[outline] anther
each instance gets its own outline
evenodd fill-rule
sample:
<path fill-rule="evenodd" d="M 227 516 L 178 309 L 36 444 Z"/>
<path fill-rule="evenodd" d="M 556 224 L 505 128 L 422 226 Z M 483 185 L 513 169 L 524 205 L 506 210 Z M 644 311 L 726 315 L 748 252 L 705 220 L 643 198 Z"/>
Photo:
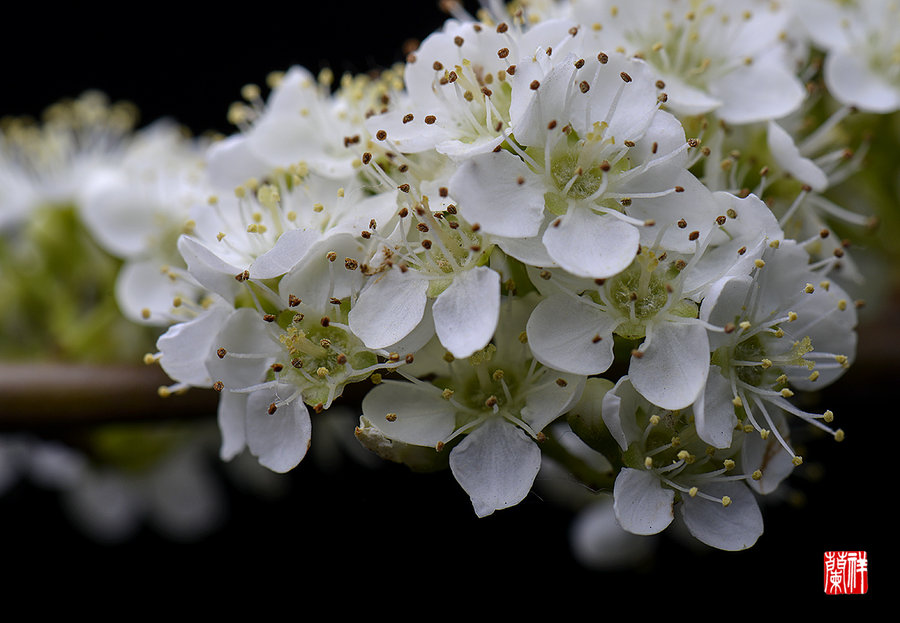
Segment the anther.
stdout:
<path fill-rule="evenodd" d="M 218 357 L 222 359 L 226 356 L 227 352 L 228 351 L 224 348 L 220 347 L 216 352 Z"/>
<path fill-rule="evenodd" d="M 687 223 L 685 219 L 682 218 L 676 223 L 679 228 L 683 229 L 687 227 Z"/>
<path fill-rule="evenodd" d="M 274 402 L 269 405 L 267 411 L 269 415 L 273 415 L 277 410 L 277 406 Z"/>
<path fill-rule="evenodd" d="M 213 385 L 212 387 L 216 392 L 220 392 L 224 390 L 224 383 L 221 381 L 216 381 Z"/>
<path fill-rule="evenodd" d="M 530 84 L 531 91 L 532 90 L 537 90 L 540 86 L 540 82 L 537 80 L 533 80 Z"/>
<path fill-rule="evenodd" d="M 328 327 L 330 324 L 330 318 L 326 316 L 323 316 L 320 320 L 320 324 L 324 327 Z"/>
<path fill-rule="evenodd" d="M 602 64 L 607 64 L 609 60 L 609 58 L 607 54 L 602 52 L 600 52 L 597 57 L 598 61 Z"/>
<path fill-rule="evenodd" d="M 582 93 L 586 93 L 590 90 L 590 86 L 588 82 L 586 81 L 582 81 L 579 83 L 579 87 Z"/>
<path fill-rule="evenodd" d="M 397 414 L 392 412 L 393 413 L 390 413 L 386 414 L 385 419 L 390 422 L 395 422 L 397 419 Z"/>
<path fill-rule="evenodd" d="M 690 233 L 688 237 L 690 241 L 694 241 L 698 239 L 700 235 L 700 231 L 696 230 Z"/>
<path fill-rule="evenodd" d="M 387 137 L 387 132 L 384 130 L 378 130 L 375 136 L 377 140 L 382 141 L 386 139 Z"/>
<path fill-rule="evenodd" d="M 434 124 L 436 121 L 436 117 L 433 115 L 428 115 L 424 118 L 424 122 L 429 125 Z"/>

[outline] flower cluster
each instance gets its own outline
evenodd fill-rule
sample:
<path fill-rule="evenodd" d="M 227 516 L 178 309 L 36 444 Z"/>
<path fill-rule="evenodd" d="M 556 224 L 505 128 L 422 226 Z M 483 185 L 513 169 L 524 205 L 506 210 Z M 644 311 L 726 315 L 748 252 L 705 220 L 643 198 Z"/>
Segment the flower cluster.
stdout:
<path fill-rule="evenodd" d="M 613 491 L 615 516 L 621 528 L 636 534 L 656 534 L 673 522 L 676 507 L 696 539 L 728 551 L 752 546 L 764 529 L 756 495 L 770 493 L 803 461 L 791 441 L 791 428 L 799 421 L 842 439 L 831 411 L 811 412 L 791 401 L 796 391 L 816 390 L 838 379 L 855 357 L 856 303 L 848 292 L 861 277 L 833 223 L 858 228 L 871 220 L 825 196 L 860 166 L 842 122 L 859 109 L 885 113 L 898 107 L 897 35 L 887 27 L 897 8 L 886 0 L 877 19 L 838 2 L 580 0 L 574 2 L 490 3 L 475 17 L 449 2 L 454 16 L 410 53 L 404 64 L 374 76 L 315 76 L 299 66 L 269 77 L 269 97 L 250 84 L 228 115 L 240 131 L 208 145 L 157 128 L 122 147 L 114 162 L 91 168 L 77 201 L 85 223 L 106 249 L 124 261 L 116 294 L 126 316 L 164 331 L 147 362 L 158 362 L 173 381 L 163 394 L 200 386 L 218 390 L 223 460 L 247 450 L 269 469 L 283 473 L 297 466 L 313 442 L 313 418 L 323 418 L 349 387 L 364 388 L 357 439 L 380 456 L 424 470 L 448 466 L 480 517 L 516 505 L 530 493 L 545 454 L 572 455 L 551 425 L 567 417 L 573 432 L 609 463 L 594 485 Z M 824 58 L 825 89 L 813 89 L 819 59 Z"/>

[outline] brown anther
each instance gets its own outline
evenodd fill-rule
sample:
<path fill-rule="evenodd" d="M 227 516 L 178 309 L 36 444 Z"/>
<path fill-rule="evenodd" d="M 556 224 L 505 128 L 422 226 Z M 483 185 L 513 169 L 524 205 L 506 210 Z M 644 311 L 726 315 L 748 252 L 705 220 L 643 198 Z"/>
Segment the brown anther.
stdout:
<path fill-rule="evenodd" d="M 274 372 L 278 373 L 282 371 L 284 366 L 280 363 L 273 363 L 270 367 Z"/>
<path fill-rule="evenodd" d="M 590 90 L 590 86 L 588 82 L 586 81 L 582 81 L 579 83 L 579 87 L 582 93 L 586 93 Z"/>
<path fill-rule="evenodd" d="M 516 71 L 516 65 L 514 64 L 507 67 L 506 71 L 510 76 L 515 75 Z"/>
<path fill-rule="evenodd" d="M 328 327 L 330 324 L 330 318 L 326 316 L 323 316 L 320 320 L 320 324 L 324 327 Z"/>
<path fill-rule="evenodd" d="M 687 224 L 686 220 L 682 218 L 677 222 L 677 226 L 682 229 L 686 228 Z"/>
<path fill-rule="evenodd" d="M 568 31 L 569 34 L 573 36 L 577 35 L 578 31 L 578 27 L 576 26 L 572 26 Z"/>
<path fill-rule="evenodd" d="M 446 208 L 447 213 L 451 214 L 452 215 L 456 215 L 458 211 L 455 205 L 453 204 L 449 204 Z"/>
<path fill-rule="evenodd" d="M 303 361 L 298 357 L 291 359 L 291 365 L 295 368 L 299 369 L 303 367 Z"/>
<path fill-rule="evenodd" d="M 213 389 L 217 392 L 220 392 L 224 390 L 224 383 L 220 381 L 216 381 L 213 385 Z"/>
<path fill-rule="evenodd" d="M 387 132 L 384 130 L 378 130 L 375 135 L 376 139 L 380 141 L 386 140 L 387 136 Z"/>
<path fill-rule="evenodd" d="M 443 70 L 443 64 L 438 61 L 434 61 L 433 65 L 432 66 L 435 71 L 439 71 Z"/>
<path fill-rule="evenodd" d="M 273 415 L 277 410 L 277 407 L 275 403 L 271 403 L 268 408 L 267 411 L 269 415 Z"/>
<path fill-rule="evenodd" d="M 635 142 L 631 140 L 627 140 L 623 141 L 623 143 L 626 147 L 630 148 L 635 146 Z"/>
<path fill-rule="evenodd" d="M 292 322 L 298 324 L 304 320 L 305 316 L 305 315 L 301 313 L 300 313 L 293 315 Z"/>
<path fill-rule="evenodd" d="M 537 90 L 540 86 L 540 82 L 537 80 L 533 80 L 530 84 L 531 91 L 532 90 Z"/>
<path fill-rule="evenodd" d="M 666 85 L 665 85 L 664 81 L 660 80 L 657 80 L 655 84 L 655 86 L 659 89 L 664 89 Z"/>
<path fill-rule="evenodd" d="M 405 183 L 398 186 L 398 188 L 401 192 L 408 193 L 410 192 L 410 185 L 407 183 Z"/>
<path fill-rule="evenodd" d="M 742 246 L 737 252 L 739 255 L 743 255 L 747 251 L 747 247 L 746 246 Z"/>
<path fill-rule="evenodd" d="M 372 154 L 368 152 L 365 152 L 362 156 L 361 160 L 364 165 L 368 165 L 370 162 L 372 158 Z"/>
<path fill-rule="evenodd" d="M 651 148 L 651 153 L 656 154 L 658 150 L 658 142 L 654 141 Z"/>
<path fill-rule="evenodd" d="M 592 343 L 597 343 L 601 341 L 602 341 L 602 337 L 598 334 L 596 334 L 592 339 Z"/>
<path fill-rule="evenodd" d="M 503 59 L 504 58 L 508 57 L 509 53 L 510 53 L 509 49 L 504 47 L 504 48 L 499 49 L 497 53 L 499 58 Z"/>
<path fill-rule="evenodd" d="M 337 257 L 337 256 L 336 252 L 332 251 L 330 251 L 326 254 L 326 259 L 327 257 L 328 261 L 332 262 L 336 261 Z"/>
<path fill-rule="evenodd" d="M 697 147 L 700 145 L 700 141 L 698 139 L 694 138 L 690 138 L 687 142 L 690 147 Z"/>
<path fill-rule="evenodd" d="M 633 349 L 631 352 L 631 356 L 635 358 L 639 359 L 643 357 L 643 352 L 637 349 Z"/>
<path fill-rule="evenodd" d="M 262 319 L 266 322 L 273 322 L 276 320 L 276 316 L 273 314 L 264 314 Z"/>
<path fill-rule="evenodd" d="M 485 400 L 485 406 L 492 408 L 498 404 L 498 399 L 494 396 L 492 395 Z"/>
<path fill-rule="evenodd" d="M 385 419 L 389 422 L 395 422 L 397 419 L 397 414 L 392 412 L 387 414 L 386 413 Z"/>
<path fill-rule="evenodd" d="M 414 360 L 414 354 L 410 353 L 406 355 L 404 359 L 407 364 L 412 364 Z"/>
<path fill-rule="evenodd" d="M 464 39 L 460 36 L 455 36 L 454 39 L 454 43 L 459 47 L 461 47 L 464 43 Z"/>
<path fill-rule="evenodd" d="M 684 187 L 680 186 L 676 186 L 675 185 L 674 190 L 676 193 L 680 193 L 685 191 Z"/>
<path fill-rule="evenodd" d="M 395 352 L 391 352 L 388 356 L 389 361 L 394 362 L 398 362 L 400 357 L 399 354 Z"/>
<path fill-rule="evenodd" d="M 594 281 L 595 284 L 599 286 L 601 286 L 605 284 L 606 279 L 602 278 L 595 278 Z"/>
<path fill-rule="evenodd" d="M 496 26 L 496 32 L 501 34 L 507 32 L 508 30 L 508 25 L 504 22 L 502 22 Z"/>
<path fill-rule="evenodd" d="M 329 299 L 331 304 L 336 305 L 340 305 L 341 303 L 341 299 L 334 297 L 332 297 Z"/>
<path fill-rule="evenodd" d="M 339 365 L 342 365 L 346 364 L 347 360 L 347 356 L 343 353 L 339 353 L 336 359 L 336 363 Z"/>
<path fill-rule="evenodd" d="M 424 122 L 429 125 L 434 124 L 436 121 L 436 117 L 433 115 L 428 115 L 424 118 Z"/>
<path fill-rule="evenodd" d="M 490 97 L 492 96 L 492 92 L 488 87 L 484 86 L 481 89 L 482 94 L 486 96 L 486 97 Z"/>
<path fill-rule="evenodd" d="M 317 403 L 313 408 L 315 413 L 317 414 L 321 414 L 324 410 L 324 404 L 322 403 Z"/>
<path fill-rule="evenodd" d="M 602 52 L 600 52 L 597 57 L 598 61 L 602 64 L 607 64 L 609 60 L 609 58 L 607 54 Z"/>
<path fill-rule="evenodd" d="M 472 232 L 476 232 L 480 231 L 481 227 L 479 223 L 472 223 L 471 226 L 471 230 Z"/>
<path fill-rule="evenodd" d="M 583 59 L 577 59 L 579 60 L 575 61 L 574 66 L 578 69 L 582 68 L 585 64 L 585 60 Z"/>
<path fill-rule="evenodd" d="M 302 302 L 300 298 L 293 294 L 290 294 L 288 298 L 288 305 L 291 307 L 296 307 Z"/>
<path fill-rule="evenodd" d="M 830 233 L 828 229 L 827 228 L 823 228 L 819 233 L 820 237 L 824 239 L 828 237 Z"/>
<path fill-rule="evenodd" d="M 427 250 L 431 249 L 433 244 L 431 240 L 427 239 L 425 239 L 421 241 L 421 246 Z"/>
<path fill-rule="evenodd" d="M 602 171 L 607 172 L 611 169 L 611 165 L 608 160 L 603 160 L 599 166 L 599 167 Z"/>
<path fill-rule="evenodd" d="M 717 224 L 721 226 L 725 224 L 727 219 L 724 215 L 719 215 L 721 216 L 717 216 L 715 220 Z"/>
<path fill-rule="evenodd" d="M 631 76 L 627 73 L 623 71 L 620 74 L 621 79 L 625 82 L 628 83 L 632 82 L 632 80 Z"/>
<path fill-rule="evenodd" d="M 216 352 L 218 357 L 222 359 L 226 356 L 227 352 L 226 348 L 219 347 Z"/>
<path fill-rule="evenodd" d="M 398 214 L 400 218 L 404 218 L 409 215 L 408 214 L 408 208 L 404 207 L 399 210 Z"/>
<path fill-rule="evenodd" d="M 540 277 L 545 280 L 549 280 L 551 278 L 551 274 L 550 272 L 546 270 L 542 270 L 540 273 Z"/>
<path fill-rule="evenodd" d="M 834 256 L 839 258 L 844 256 L 844 252 L 842 248 L 835 248 L 833 252 Z"/>
<path fill-rule="evenodd" d="M 428 228 L 427 224 L 419 222 L 416 227 L 419 231 L 424 233 L 429 231 L 429 226 Z"/>
<path fill-rule="evenodd" d="M 631 205 L 632 203 L 632 199 L 627 197 L 622 199 L 621 198 L 620 204 L 621 202 L 621 205 L 626 207 Z"/>

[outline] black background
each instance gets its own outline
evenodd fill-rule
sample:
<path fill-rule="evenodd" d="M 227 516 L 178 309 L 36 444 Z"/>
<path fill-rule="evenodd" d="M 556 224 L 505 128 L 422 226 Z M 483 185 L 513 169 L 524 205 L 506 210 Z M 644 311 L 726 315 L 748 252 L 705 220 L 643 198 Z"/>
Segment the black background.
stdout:
<path fill-rule="evenodd" d="M 292 493 L 287 499 L 265 502 L 233 490 L 227 524 L 206 540 L 188 545 L 170 542 L 149 530 L 123 546 L 99 546 L 68 525 L 52 494 L 18 488 L 0 501 L 0 562 L 15 567 L 22 584 L 44 583 L 157 592 L 162 600 L 173 591 L 203 591 L 205 600 L 228 602 L 237 590 L 243 600 L 291 604 L 299 614 L 321 601 L 337 612 L 358 606 L 373 611 L 469 614 L 483 598 L 504 609 L 544 606 L 603 617 L 613 612 L 638 617 L 656 610 L 700 616 L 732 616 L 747 607 L 754 617 L 769 617 L 784 601 L 792 607 L 845 605 L 857 609 L 890 590 L 887 533 L 893 529 L 895 485 L 886 464 L 892 438 L 878 444 L 880 432 L 897 410 L 884 411 L 896 372 L 862 364 L 822 397 L 818 410 L 831 407 L 848 436 L 843 444 L 825 441 L 814 443 L 806 458 L 824 468 L 824 478 L 813 482 L 798 475 L 790 481 L 808 500 L 802 509 L 783 505 L 765 508 L 766 532 L 753 549 L 739 553 L 689 549 L 666 539 L 653 563 L 643 570 L 602 573 L 581 568 L 570 554 L 567 538 L 570 515 L 532 494 L 519 506 L 479 520 L 449 473 L 421 475 L 390 464 L 379 470 L 348 469 L 329 474 L 306 462 L 288 475 Z M 2 22 L 0 115 L 36 114 L 55 101 L 94 88 L 137 104 L 144 123 L 169 115 L 197 133 L 210 129 L 231 133 L 225 114 L 245 83 L 263 84 L 267 73 L 300 63 L 313 70 L 366 71 L 401 60 L 404 40 L 424 37 L 444 19 L 433 1 L 410 1 L 346 6 L 342 3 L 250 4 L 207 11 L 174 4 L 123 5 L 113 12 L 85 7 L 16 9 Z M 822 596 L 822 556 L 824 550 L 869 550 L 871 593 L 865 599 Z"/>

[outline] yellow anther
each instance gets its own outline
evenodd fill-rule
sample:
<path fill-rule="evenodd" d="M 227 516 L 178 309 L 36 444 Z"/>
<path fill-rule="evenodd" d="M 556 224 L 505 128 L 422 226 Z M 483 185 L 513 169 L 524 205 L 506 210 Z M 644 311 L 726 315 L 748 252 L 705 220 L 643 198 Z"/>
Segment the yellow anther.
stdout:
<path fill-rule="evenodd" d="M 395 422 L 397 419 L 397 414 L 395 413 L 390 413 L 386 414 L 385 419 L 389 422 Z"/>
<path fill-rule="evenodd" d="M 767 369 L 773 365 L 772 361 L 771 360 L 767 358 L 763 358 L 761 362 L 761 367 L 765 369 Z"/>
<path fill-rule="evenodd" d="M 690 453 L 689 452 L 685 450 L 681 450 L 677 455 L 678 459 L 687 462 L 690 457 Z"/>
<path fill-rule="evenodd" d="M 726 459 L 723 463 L 724 466 L 726 470 L 730 470 L 734 468 L 735 466 L 735 462 L 731 459 Z"/>
<path fill-rule="evenodd" d="M 661 421 L 659 416 L 655 414 L 651 416 L 649 420 L 650 424 L 654 426 L 658 425 L 660 421 Z"/>
<path fill-rule="evenodd" d="M 141 311 L 141 315 L 143 319 L 149 319 L 151 316 L 151 310 L 148 308 L 143 308 Z"/>
<path fill-rule="evenodd" d="M 802 464 L 803 461 L 802 457 L 798 456 L 794 456 L 792 459 L 792 463 L 794 466 L 798 466 Z"/>
<path fill-rule="evenodd" d="M 651 457 L 645 457 L 644 462 L 645 468 L 650 469 L 653 467 L 653 462 Z"/>
<path fill-rule="evenodd" d="M 747 424 L 743 426 L 743 432 L 746 433 L 751 433 L 753 430 L 753 426 Z"/>
<path fill-rule="evenodd" d="M 451 389 L 447 388 L 442 391 L 442 398 L 446 400 L 450 400 L 455 392 Z"/>
<path fill-rule="evenodd" d="M 723 496 L 721 500 L 723 507 L 725 507 L 729 506 L 732 502 L 732 501 L 730 497 L 726 495 L 727 496 Z"/>
<path fill-rule="evenodd" d="M 739 323 L 739 327 L 743 330 L 747 330 L 751 327 L 751 323 L 750 322 L 745 320 Z"/>
<path fill-rule="evenodd" d="M 371 382 L 375 385 L 376 385 L 380 384 L 383 380 L 383 376 L 379 373 L 375 373 L 370 376 L 370 378 Z"/>
<path fill-rule="evenodd" d="M 216 237 L 218 239 L 216 240 L 220 242 L 225 238 L 226 234 L 223 232 L 219 232 Z"/>
<path fill-rule="evenodd" d="M 329 370 L 324 367 L 320 367 L 316 370 L 316 374 L 321 378 L 323 378 L 329 374 Z"/>
<path fill-rule="evenodd" d="M 167 398 L 171 396 L 172 392 L 168 386 L 160 386 L 157 390 L 157 395 L 163 398 Z"/>
<path fill-rule="evenodd" d="M 780 240 L 777 239 L 773 240 L 769 243 L 770 248 L 777 249 L 780 245 Z"/>
<path fill-rule="evenodd" d="M 688 492 L 691 498 L 696 497 L 697 494 L 699 490 L 696 486 L 690 488 Z"/>
<path fill-rule="evenodd" d="M 158 360 L 158 356 L 150 353 L 146 353 L 143 358 L 143 362 L 147 365 L 155 364 Z"/>
<path fill-rule="evenodd" d="M 825 290 L 828 291 L 830 287 L 830 281 L 826 280 L 822 280 L 819 285 Z"/>
<path fill-rule="evenodd" d="M 823 420 L 828 423 L 832 422 L 834 418 L 834 413 L 830 410 L 826 410 L 823 414 Z"/>
<path fill-rule="evenodd" d="M 765 261 L 761 259 L 757 259 L 753 262 L 757 268 L 761 268 L 765 266 Z"/>
<path fill-rule="evenodd" d="M 807 283 L 805 287 L 804 288 L 804 292 L 805 292 L 809 294 L 813 293 L 815 291 L 814 287 L 811 283 Z"/>
<path fill-rule="evenodd" d="M 839 310 L 842 311 L 846 310 L 847 306 L 847 301 L 844 299 L 840 299 L 837 304 Z"/>
<path fill-rule="evenodd" d="M 845 435 L 843 430 L 841 429 L 837 429 L 834 434 L 834 437 L 835 441 L 840 442 L 844 440 Z"/>
<path fill-rule="evenodd" d="M 671 440 L 671 444 L 673 447 L 677 447 L 681 445 L 681 441 L 679 437 L 677 436 L 673 436 Z"/>
<path fill-rule="evenodd" d="M 324 206 L 320 203 L 315 203 L 312 208 L 314 212 L 319 213 L 323 211 L 324 210 Z"/>
<path fill-rule="evenodd" d="M 847 356 L 843 355 L 836 355 L 835 358 L 836 361 L 843 366 L 847 367 L 845 366 L 848 364 L 848 360 Z"/>
<path fill-rule="evenodd" d="M 774 336 L 778 338 L 784 337 L 785 333 L 784 330 L 779 327 L 774 333 Z"/>
<path fill-rule="evenodd" d="M 820 374 L 819 371 L 813 371 L 808 377 L 809 382 L 810 381 L 815 381 L 819 378 Z"/>
<path fill-rule="evenodd" d="M 735 396 L 732 400 L 733 405 L 736 407 L 742 407 L 743 405 L 741 398 L 739 396 Z"/>
<path fill-rule="evenodd" d="M 791 322 L 797 320 L 798 316 L 795 312 L 791 311 L 789 312 L 788 313 L 788 320 Z"/>
<path fill-rule="evenodd" d="M 783 397 L 788 398 L 793 396 L 795 394 L 788 388 L 783 388 L 780 393 Z"/>
<path fill-rule="evenodd" d="M 758 469 L 751 474 L 752 479 L 756 480 L 760 480 L 762 477 L 762 472 Z"/>
<path fill-rule="evenodd" d="M 499 382 L 504 377 L 504 373 L 502 369 L 498 369 L 493 372 L 492 377 L 492 378 L 495 382 Z"/>
<path fill-rule="evenodd" d="M 765 440 L 769 438 L 770 431 L 766 429 L 761 429 L 759 432 L 761 439 Z"/>

